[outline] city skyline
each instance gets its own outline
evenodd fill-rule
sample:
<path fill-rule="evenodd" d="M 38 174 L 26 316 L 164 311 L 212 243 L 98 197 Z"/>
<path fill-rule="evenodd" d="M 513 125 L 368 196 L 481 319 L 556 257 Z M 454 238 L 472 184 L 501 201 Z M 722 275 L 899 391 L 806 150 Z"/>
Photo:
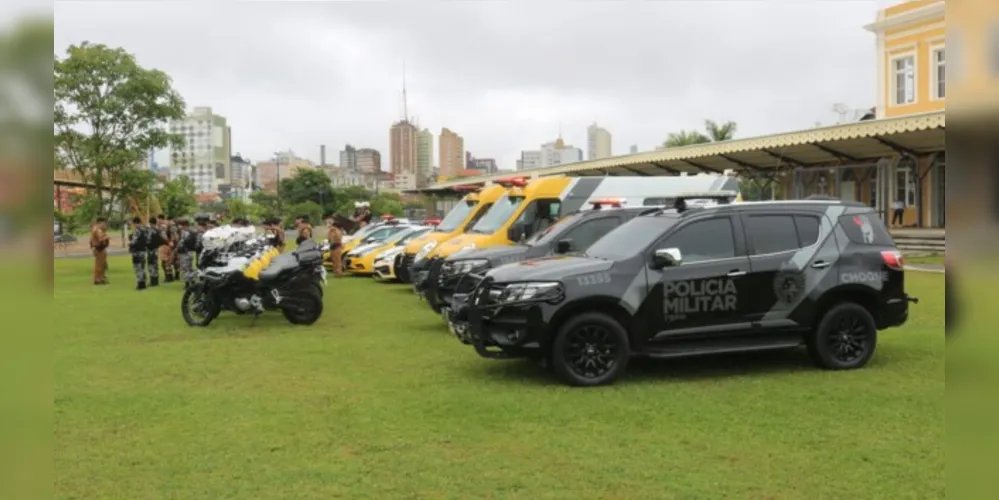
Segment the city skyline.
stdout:
<path fill-rule="evenodd" d="M 872 36 L 858 27 L 871 22 L 879 2 L 735 5 L 722 12 L 698 4 L 646 3 L 623 10 L 612 5 L 578 4 L 567 10 L 556 6 L 484 5 L 469 10 L 442 5 L 332 4 L 205 4 L 196 6 L 185 3 L 60 3 L 56 4 L 55 52 L 61 55 L 67 46 L 87 40 L 125 48 L 144 66 L 168 72 L 190 109 L 207 105 L 226 118 L 233 130 L 233 148 L 252 161 L 266 161 L 275 150 L 289 149 L 318 164 L 319 146 L 363 145 L 390 154 L 388 127 L 403 114 L 400 88 L 405 60 L 410 112 L 422 128 L 459 130 L 466 149 L 497 160 L 499 168 L 512 169 L 522 152 L 552 139 L 562 123 L 564 142 L 586 149 L 588 125 L 594 121 L 613 133 L 615 144 L 638 144 L 642 151 L 652 150 L 670 132 L 701 128 L 704 119 L 738 122 L 740 138 L 835 122 L 829 106 L 838 101 L 859 109 L 874 104 Z M 556 39 L 539 41 L 528 36 L 556 18 L 571 19 Z M 700 37 L 708 25 L 720 24 L 738 44 Z M 563 55 L 579 52 L 608 63 L 600 72 Z M 665 22 L 665 39 L 649 40 L 638 26 Z M 589 34 L 609 17 L 617 20 L 600 28 L 610 35 L 594 41 Z M 474 51 L 452 41 L 466 35 L 477 41 Z M 732 72 L 740 73 L 738 92 L 731 89 Z M 780 71 L 788 60 L 796 61 L 795 72 Z M 681 54 L 663 48 L 675 45 L 690 46 Z M 259 36 L 292 31 L 302 36 Z M 160 164 L 170 163 L 162 151 L 155 157 Z M 176 37 L 177 25 L 186 26 L 184 37 Z M 789 36 L 801 41 L 791 46 L 783 43 Z M 669 54 L 670 64 L 654 64 Z M 749 14 L 760 22 L 742 23 Z"/>

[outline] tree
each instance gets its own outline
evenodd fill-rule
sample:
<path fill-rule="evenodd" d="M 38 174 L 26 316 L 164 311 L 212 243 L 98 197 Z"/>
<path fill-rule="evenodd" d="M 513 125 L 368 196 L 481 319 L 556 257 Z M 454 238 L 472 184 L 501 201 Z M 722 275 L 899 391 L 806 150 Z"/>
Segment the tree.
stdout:
<path fill-rule="evenodd" d="M 251 205 L 251 209 L 254 216 L 260 219 L 267 219 L 281 216 L 278 209 L 278 199 L 276 195 L 265 191 L 255 191 L 250 194 Z"/>
<path fill-rule="evenodd" d="M 153 207 L 154 192 L 159 179 L 151 170 L 135 168 L 129 168 L 122 171 L 119 176 L 118 185 L 119 198 L 122 203 L 123 214 L 134 206 L 139 212 L 144 218 L 155 216 L 159 205 L 158 200 Z"/>
<path fill-rule="evenodd" d="M 245 218 L 249 218 L 251 215 L 251 210 L 249 205 L 241 199 L 235 198 L 232 198 L 224 200 L 226 216 L 231 219 L 236 217 Z"/>
<path fill-rule="evenodd" d="M 709 138 L 703 134 L 695 130 L 683 131 L 676 133 L 669 133 L 665 142 L 664 141 L 664 146 L 668 148 L 679 147 L 702 143 L 710 142 Z"/>
<path fill-rule="evenodd" d="M 314 202 L 324 209 L 331 211 L 335 204 L 335 193 L 328 175 L 323 170 L 313 169 L 299 169 L 291 178 L 282 179 L 279 188 L 279 195 L 283 201 L 295 205 L 308 201 Z"/>
<path fill-rule="evenodd" d="M 725 141 L 733 139 L 738 125 L 730 120 L 720 124 L 712 120 L 705 120 L 705 130 L 707 134 L 694 130 L 684 131 L 673 133 L 669 133 L 663 145 L 668 148 L 687 146 L 696 144 Z"/>
<path fill-rule="evenodd" d="M 371 210 L 374 215 L 379 216 L 389 214 L 399 216 L 403 215 L 403 204 L 398 194 L 392 193 L 381 193 L 371 198 Z"/>
<path fill-rule="evenodd" d="M 73 168 L 85 182 L 93 184 L 98 192 L 118 185 L 124 172 L 133 168 L 152 148 L 179 147 L 185 143 L 181 135 L 168 133 L 163 126 L 166 122 L 184 117 L 185 104 L 180 95 L 173 89 L 170 77 L 162 71 L 140 67 L 132 55 L 121 49 L 86 42 L 68 47 L 65 57 L 54 62 L 54 129 L 55 149 L 61 164 Z M 100 206 L 99 215 L 105 215 L 118 199 L 119 194 L 114 190 Z"/>
<path fill-rule="evenodd" d="M 287 227 L 293 225 L 294 220 L 296 217 L 304 215 L 309 217 L 311 222 L 315 224 L 322 220 L 323 213 L 322 208 L 319 204 L 311 201 L 306 201 L 294 205 L 290 207 L 284 220 L 284 225 Z"/>
<path fill-rule="evenodd" d="M 191 215 L 194 213 L 198 206 L 195 186 L 192 180 L 186 176 L 179 176 L 179 177 L 166 182 L 157 193 L 163 210 L 167 216 L 175 218 Z"/>
<path fill-rule="evenodd" d="M 714 142 L 719 142 L 733 139 L 738 125 L 732 121 L 726 121 L 720 125 L 712 120 L 705 120 L 705 128 L 711 141 Z"/>

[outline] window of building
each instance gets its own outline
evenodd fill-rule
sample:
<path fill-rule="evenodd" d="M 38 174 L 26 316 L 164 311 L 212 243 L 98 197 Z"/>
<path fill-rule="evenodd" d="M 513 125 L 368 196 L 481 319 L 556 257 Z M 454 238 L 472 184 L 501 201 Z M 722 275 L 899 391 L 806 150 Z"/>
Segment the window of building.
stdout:
<path fill-rule="evenodd" d="M 934 99 L 944 99 L 946 96 L 946 54 L 944 46 L 932 48 L 931 52 L 932 70 L 932 95 Z"/>
<path fill-rule="evenodd" d="M 913 54 L 892 58 L 893 80 L 892 90 L 894 95 L 892 101 L 896 105 L 905 105 L 914 103 L 916 99 L 915 56 Z"/>
<path fill-rule="evenodd" d="M 914 206 L 916 197 L 915 178 L 911 167 L 906 166 L 902 167 L 898 167 L 896 171 L 896 196 L 894 201 L 903 200 L 907 206 Z"/>

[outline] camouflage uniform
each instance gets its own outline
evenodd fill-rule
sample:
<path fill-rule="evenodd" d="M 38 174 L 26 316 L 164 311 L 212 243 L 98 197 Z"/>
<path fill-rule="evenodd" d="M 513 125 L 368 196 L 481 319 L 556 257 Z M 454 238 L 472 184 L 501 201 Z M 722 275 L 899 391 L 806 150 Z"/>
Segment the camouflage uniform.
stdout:
<path fill-rule="evenodd" d="M 148 236 L 145 226 L 135 226 L 129 241 L 128 247 L 131 257 L 134 272 L 136 277 L 137 289 L 141 290 L 146 288 L 146 267 L 147 245 Z"/>
<path fill-rule="evenodd" d="M 159 261 L 158 254 L 160 245 L 156 244 L 159 239 L 160 230 L 156 226 L 146 227 L 147 242 L 146 257 L 147 271 L 149 279 L 149 287 L 159 286 Z"/>
<path fill-rule="evenodd" d="M 182 228 L 179 233 L 179 238 L 176 247 L 177 251 L 176 256 L 180 279 L 186 282 L 190 279 L 193 269 L 193 262 L 194 256 L 197 246 L 198 233 L 189 228 Z"/>

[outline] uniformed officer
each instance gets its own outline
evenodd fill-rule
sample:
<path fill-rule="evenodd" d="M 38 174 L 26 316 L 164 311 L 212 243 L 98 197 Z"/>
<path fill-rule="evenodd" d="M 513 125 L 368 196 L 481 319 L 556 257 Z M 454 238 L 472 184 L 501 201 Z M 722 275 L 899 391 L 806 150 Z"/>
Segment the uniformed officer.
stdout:
<path fill-rule="evenodd" d="M 172 250 L 169 239 L 167 223 L 165 216 L 161 214 L 156 217 L 155 228 L 162 243 L 157 249 L 157 258 L 162 269 L 162 273 L 165 283 L 171 282 L 172 278 L 170 266 L 170 257 Z"/>
<path fill-rule="evenodd" d="M 296 244 L 300 245 L 305 241 L 311 239 L 313 236 L 312 227 L 309 221 L 309 217 L 306 215 L 301 215 L 295 218 L 298 235 L 296 239 Z"/>
<path fill-rule="evenodd" d="M 197 250 L 199 235 L 198 231 L 191 229 L 189 222 L 185 219 L 180 219 L 178 222 L 179 229 L 176 250 L 177 265 L 179 273 L 179 278 L 186 282 L 190 279 L 191 274 L 193 270 L 193 259 Z"/>
<path fill-rule="evenodd" d="M 343 233 L 338 222 L 334 219 L 333 214 L 328 214 L 326 221 L 328 228 L 327 238 L 330 244 L 330 261 L 334 276 L 338 277 L 342 276 L 342 241 Z"/>
<path fill-rule="evenodd" d="M 150 287 L 154 287 L 159 285 L 159 260 L 158 256 L 160 249 L 166 242 L 164 234 L 159 228 L 157 219 L 154 217 L 149 219 L 149 225 L 146 230 L 148 240 L 146 261 Z"/>
<path fill-rule="evenodd" d="M 167 236 L 170 249 L 167 265 L 169 272 L 165 269 L 165 273 L 170 275 L 170 280 L 180 279 L 177 257 L 177 247 L 179 240 L 179 226 L 172 216 L 166 217 L 167 227 Z"/>
<path fill-rule="evenodd" d="M 273 235 L 272 242 L 273 246 L 282 252 L 285 250 L 286 238 L 285 232 L 281 226 L 281 220 L 277 218 L 272 218 L 264 221 L 265 229 Z"/>
<path fill-rule="evenodd" d="M 133 270 L 135 274 L 137 285 L 137 290 L 142 290 L 146 288 L 146 276 L 148 240 L 149 238 L 147 229 L 144 225 L 140 217 L 133 217 L 131 225 L 131 229 L 132 233 L 128 245 L 128 249 L 132 260 Z"/>
<path fill-rule="evenodd" d="M 96 221 L 92 228 L 90 239 L 90 246 L 95 258 L 93 274 L 93 281 L 95 285 L 106 285 L 109 283 L 106 276 L 107 264 L 107 249 L 109 245 L 110 239 L 106 231 L 106 218 L 100 217 Z"/>

